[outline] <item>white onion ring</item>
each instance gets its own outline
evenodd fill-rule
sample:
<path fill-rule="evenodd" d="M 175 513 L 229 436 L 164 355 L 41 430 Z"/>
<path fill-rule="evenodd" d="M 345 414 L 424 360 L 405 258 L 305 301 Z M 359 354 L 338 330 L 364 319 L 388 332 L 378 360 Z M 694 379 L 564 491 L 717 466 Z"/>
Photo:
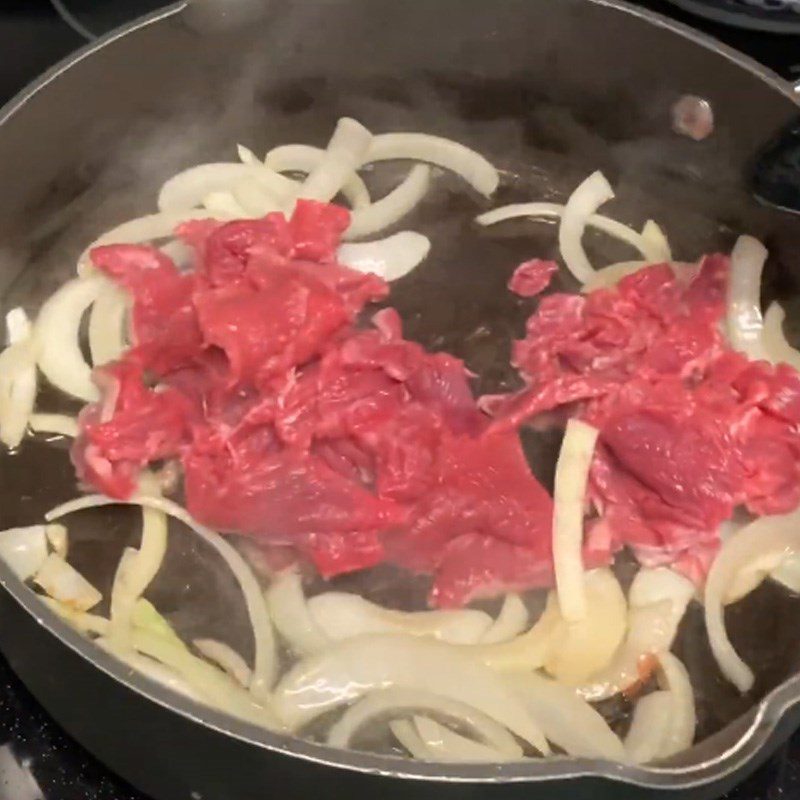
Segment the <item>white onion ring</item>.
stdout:
<path fill-rule="evenodd" d="M 501 610 L 492 625 L 481 638 L 481 644 L 487 644 L 498 643 L 508 641 L 522 634 L 530 620 L 528 610 L 519 594 L 509 593 L 505 597 Z"/>
<path fill-rule="evenodd" d="M 785 311 L 777 302 L 773 302 L 765 314 L 762 337 L 762 343 L 766 355 L 772 363 L 785 363 L 800 371 L 800 352 L 789 344 L 783 331 L 783 323 L 785 319 Z"/>
<path fill-rule="evenodd" d="M 192 644 L 205 658 L 211 661 L 221 668 L 244 688 L 248 689 L 252 680 L 252 672 L 243 657 L 228 645 L 223 642 L 212 639 L 195 639 Z"/>
<path fill-rule="evenodd" d="M 740 236 L 732 250 L 727 302 L 727 326 L 729 339 L 733 348 L 747 355 L 749 359 L 758 360 L 765 357 L 762 342 L 763 321 L 760 308 L 761 277 L 768 253 L 765 247 L 756 239 L 750 236 Z"/>
<path fill-rule="evenodd" d="M 664 652 L 659 655 L 660 666 L 659 683 L 672 695 L 672 709 L 669 730 L 661 754 L 661 758 L 668 758 L 689 748 L 694 740 L 697 721 L 694 693 L 688 672 L 682 662 L 670 653 Z"/>
<path fill-rule="evenodd" d="M 107 279 L 90 310 L 88 335 L 92 364 L 96 367 L 116 360 L 126 350 L 125 324 L 130 303 L 128 293 Z"/>
<path fill-rule="evenodd" d="M 274 626 L 296 655 L 301 657 L 319 652 L 330 646 L 331 642 L 323 629 L 319 626 L 309 610 L 303 590 L 301 576 L 295 568 L 290 568 L 276 576 L 266 593 L 266 600 Z"/>
<path fill-rule="evenodd" d="M 426 258 L 430 250 L 431 242 L 426 236 L 412 231 L 403 231 L 377 241 L 346 244 L 340 246 L 336 257 L 340 263 L 364 273 L 373 273 L 389 281 L 398 280 L 410 272 Z"/>
<path fill-rule="evenodd" d="M 652 263 L 672 263 L 672 257 L 671 249 L 667 238 L 661 227 L 653 220 L 647 220 L 642 230 L 641 235 L 643 244 L 646 250 L 644 254 L 647 260 Z"/>
<path fill-rule="evenodd" d="M 0 355 L 0 441 L 9 448 L 15 448 L 21 443 L 34 408 L 38 386 L 38 379 L 36 367 L 36 356 L 37 346 L 32 334 L 32 326 L 23 309 L 15 308 L 8 312 L 6 318 L 8 346 Z"/>
<path fill-rule="evenodd" d="M 625 741 L 626 760 L 638 764 L 646 764 L 663 757 L 664 750 L 671 731 L 671 719 L 673 712 L 673 699 L 670 691 L 657 691 L 640 698 L 636 704 L 630 729 Z"/>
<path fill-rule="evenodd" d="M 489 746 L 463 736 L 455 732 L 433 719 L 415 714 L 413 721 L 417 731 L 425 746 L 435 760 L 441 763 L 501 763 L 515 760 Z"/>
<path fill-rule="evenodd" d="M 408 752 L 414 758 L 421 761 L 433 761 L 434 757 L 430 750 L 426 746 L 420 735 L 410 720 L 394 720 L 389 723 L 389 727 L 396 739 Z"/>

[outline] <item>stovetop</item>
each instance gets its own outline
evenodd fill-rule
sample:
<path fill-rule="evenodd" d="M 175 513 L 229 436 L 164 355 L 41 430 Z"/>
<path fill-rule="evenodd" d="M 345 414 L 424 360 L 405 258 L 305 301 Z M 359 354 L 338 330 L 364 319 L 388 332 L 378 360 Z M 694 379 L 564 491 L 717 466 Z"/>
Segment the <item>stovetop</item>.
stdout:
<path fill-rule="evenodd" d="M 74 741 L 47 715 L 0 657 L 0 800 L 144 800 L 148 799 L 116 777 Z M 98 35 L 132 18 L 167 4 L 162 0 L 0 0 L 0 104 L 47 68 L 84 43 L 88 35 Z M 800 36 L 782 36 L 735 29 L 692 17 L 664 0 L 639 0 L 638 4 L 696 26 L 749 55 L 789 79 L 800 79 Z M 800 797 L 800 732 L 749 780 L 726 796 L 726 800 L 771 800 Z"/>

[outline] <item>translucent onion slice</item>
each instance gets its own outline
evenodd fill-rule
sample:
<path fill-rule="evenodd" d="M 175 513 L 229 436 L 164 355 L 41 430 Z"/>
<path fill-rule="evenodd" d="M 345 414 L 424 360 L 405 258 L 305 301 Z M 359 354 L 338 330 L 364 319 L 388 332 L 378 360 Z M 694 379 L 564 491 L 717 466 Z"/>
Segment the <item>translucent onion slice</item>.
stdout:
<path fill-rule="evenodd" d="M 509 676 L 508 681 L 518 696 L 541 726 L 548 740 L 572 756 L 591 758 L 600 758 L 618 762 L 625 760 L 625 752 L 622 743 L 598 711 L 575 694 L 572 690 L 532 672 Z"/>
<path fill-rule="evenodd" d="M 208 213 L 217 217 L 232 219 L 242 219 L 255 217 L 255 215 L 248 212 L 239 202 L 234 195 L 232 191 L 217 191 L 210 193 L 203 198 L 203 206 Z"/>
<path fill-rule="evenodd" d="M 785 557 L 779 566 L 772 570 L 771 575 L 772 579 L 776 581 L 794 593 L 800 594 L 800 553 L 795 553 Z"/>
<path fill-rule="evenodd" d="M 789 344 L 783 331 L 783 323 L 785 319 L 785 311 L 777 302 L 773 302 L 768 309 L 764 318 L 762 343 L 765 355 L 772 363 L 785 363 L 800 371 L 800 352 Z"/>
<path fill-rule="evenodd" d="M 786 558 L 786 554 L 782 552 L 763 553 L 753 558 L 731 581 L 725 591 L 723 601 L 726 606 L 740 601 L 758 588 L 774 570 L 779 570 Z"/>
<path fill-rule="evenodd" d="M 569 419 L 556 466 L 554 491 L 553 556 L 557 591 L 560 611 L 566 621 L 575 622 L 584 619 L 587 613 L 582 556 L 583 538 L 583 521 L 589 472 L 599 431 L 595 428 L 579 420 Z"/>
<path fill-rule="evenodd" d="M 740 236 L 735 245 L 731 254 L 731 263 L 727 302 L 727 321 L 728 335 L 733 348 L 745 354 L 752 359 L 757 360 L 765 357 L 761 340 L 763 324 L 760 301 L 761 285 L 761 277 L 768 253 L 765 247 L 756 239 L 750 236 Z"/>
<path fill-rule="evenodd" d="M 626 760 L 639 764 L 646 764 L 663 757 L 666 742 L 670 735 L 673 710 L 673 698 L 669 691 L 657 691 L 639 699 L 636 704 L 630 729 L 625 741 Z"/>
<path fill-rule="evenodd" d="M 365 207 L 356 209 L 352 212 L 350 225 L 345 234 L 345 238 L 350 239 L 364 237 L 382 230 L 400 220 L 416 207 L 428 191 L 430 185 L 431 169 L 426 165 L 415 165 L 403 181 L 384 197 Z"/>
<path fill-rule="evenodd" d="M 40 310 L 35 325 L 35 335 L 38 348 L 38 366 L 50 383 L 67 394 L 89 402 L 98 400 L 99 394 L 91 378 L 91 367 L 86 363 L 80 347 L 80 328 L 83 314 L 97 298 L 105 285 L 105 278 L 98 276 L 70 280 L 47 299 Z"/>
<path fill-rule="evenodd" d="M 762 517 L 740 529 L 724 542 L 709 571 L 705 591 L 705 621 L 712 650 L 722 672 L 742 693 L 747 692 L 754 685 L 754 674 L 736 652 L 728 636 L 725 626 L 723 601 L 728 587 L 742 569 L 746 568 L 752 560 L 766 553 L 800 552 L 800 514 L 796 513 L 785 515 Z"/>
<path fill-rule="evenodd" d="M 129 307 L 129 299 L 128 294 L 107 279 L 92 306 L 89 318 L 88 337 L 92 364 L 96 367 L 117 360 L 126 348 L 125 325 Z"/>
<path fill-rule="evenodd" d="M 484 227 L 508 220 L 523 217 L 538 219 L 560 219 L 563 215 L 565 206 L 561 204 L 546 202 L 533 202 L 502 206 L 480 215 L 476 218 L 476 222 Z M 593 214 L 586 221 L 587 225 L 607 234 L 629 245 L 639 251 L 646 260 L 650 261 L 651 249 L 640 233 L 628 226 L 611 218 L 597 214 Z"/>
<path fill-rule="evenodd" d="M 9 345 L 0 355 L 0 441 L 9 448 L 16 448 L 24 437 L 35 402 L 38 385 L 36 366 L 36 343 L 32 336 L 32 326 L 26 313 L 20 308 L 13 308 L 6 316 L 7 338 Z"/>
<path fill-rule="evenodd" d="M 521 708 L 514 695 L 496 673 L 477 662 L 460 648 L 425 638 L 400 635 L 374 635 L 345 640 L 332 648 L 298 663 L 280 681 L 274 693 L 275 710 L 290 728 L 295 730 L 331 709 L 356 699 L 371 691 L 399 686 L 430 692 L 471 705 L 537 748 L 543 754 L 548 754 L 549 748 L 538 724 L 525 709 Z"/>
<path fill-rule="evenodd" d="M 297 569 L 291 568 L 275 576 L 266 594 L 267 604 L 275 627 L 296 655 L 305 656 L 319 652 L 330 646 L 331 641 L 325 631 L 310 613 L 303 590 L 301 577 Z"/>
<path fill-rule="evenodd" d="M 680 623 L 690 602 L 695 594 L 695 587 L 689 580 L 667 568 L 641 569 L 637 574 L 629 592 L 628 634 L 610 664 L 577 689 L 578 694 L 590 702 L 600 701 L 629 690 L 647 678 L 656 664 L 654 656 L 670 650 Z"/>
<path fill-rule="evenodd" d="M 420 133 L 389 133 L 374 136 L 364 163 L 392 160 L 406 160 L 419 161 L 435 165 L 456 173 L 480 193 L 487 197 L 493 194 L 499 184 L 499 173 L 494 166 L 478 153 L 457 142 L 441 137 Z"/>
<path fill-rule="evenodd" d="M 45 526 L 45 534 L 50 548 L 62 558 L 66 559 L 69 545 L 68 538 L 68 532 L 65 526 L 58 524 L 49 524 Z"/>
<path fill-rule="evenodd" d="M 50 553 L 33 577 L 33 581 L 45 591 L 49 596 L 63 604 L 78 611 L 88 611 L 99 603 L 102 599 L 101 593 L 93 586 L 74 568 L 56 553 Z"/>
<path fill-rule="evenodd" d="M 29 425 L 33 432 L 57 435 L 74 438 L 78 435 L 78 423 L 76 418 L 67 415 L 59 414 L 35 413 L 30 416 Z"/>
<path fill-rule="evenodd" d="M 342 118 L 338 122 L 324 154 L 305 179 L 299 191 L 299 197 L 326 202 L 332 200 L 363 163 L 373 138 L 369 130 L 355 120 L 348 118 Z"/>
<path fill-rule="evenodd" d="M 110 624 L 108 619 L 97 615 L 77 611 L 50 597 L 39 595 L 39 599 L 49 608 L 72 627 L 85 635 L 90 635 L 104 636 L 107 632 Z"/>
<path fill-rule="evenodd" d="M 646 257 L 651 263 L 672 262 L 672 255 L 670 246 L 666 235 L 660 226 L 654 220 L 648 220 L 645 224 L 641 232 L 642 240 L 647 250 Z"/>
<path fill-rule="evenodd" d="M 316 624 L 330 640 L 339 641 L 367 634 L 394 633 L 428 637 L 455 644 L 473 644 L 480 641 L 492 625 L 492 618 L 483 611 L 471 609 L 411 612 L 405 612 L 387 609 L 371 602 L 358 595 L 338 592 L 328 592 L 308 599 L 308 611 Z"/>
<path fill-rule="evenodd" d="M 568 269 L 579 282 L 584 283 L 593 276 L 594 270 L 583 248 L 582 239 L 588 219 L 606 202 L 614 197 L 614 192 L 604 175 L 597 171 L 584 180 L 572 194 L 565 205 L 559 229 L 559 244 L 561 255 Z"/>
<path fill-rule="evenodd" d="M 236 549 L 217 533 L 200 524 L 183 508 L 174 502 L 162 497 L 137 496 L 125 501 L 115 500 L 102 495 L 87 495 L 57 506 L 45 515 L 49 522 L 74 512 L 93 507 L 117 504 L 145 506 L 162 512 L 182 522 L 214 549 L 224 560 L 237 580 L 242 590 L 254 635 L 255 660 L 251 690 L 259 699 L 267 698 L 277 670 L 277 656 L 271 621 L 264 597 L 255 575 Z"/>
<path fill-rule="evenodd" d="M 282 204 L 272 195 L 251 175 L 233 184 L 231 191 L 234 198 L 241 208 L 245 211 L 245 215 L 251 217 L 261 217 L 269 213 L 283 210 Z"/>
<path fill-rule="evenodd" d="M 472 706 L 437 694 L 400 687 L 395 687 L 370 693 L 347 709 L 329 731 L 327 740 L 330 745 L 343 748 L 349 747 L 357 731 L 372 721 L 388 715 L 400 715 L 412 712 L 423 712 L 447 719 L 467 729 L 477 738 L 509 758 L 522 758 L 522 749 L 505 727 Z"/>
<path fill-rule="evenodd" d="M 413 758 L 423 761 L 430 761 L 434 760 L 434 756 L 425 744 L 420 735 L 410 720 L 394 720 L 390 722 L 389 726 L 396 739 L 408 752 Z"/>
<path fill-rule="evenodd" d="M 431 242 L 426 236 L 415 232 L 406 231 L 397 233 L 379 241 L 340 245 L 336 259 L 343 264 L 364 273 L 373 273 L 389 281 L 397 280 L 410 272 L 426 258 L 430 250 Z"/>
<path fill-rule="evenodd" d="M 583 579 L 587 601 L 587 615 L 576 623 L 562 620 L 556 638 L 556 643 L 544 665 L 547 671 L 560 682 L 572 686 L 580 685 L 596 673 L 609 666 L 623 641 L 628 627 L 628 608 L 625 596 L 617 578 L 610 569 L 598 569 L 586 573 Z"/>
<path fill-rule="evenodd" d="M 483 635 L 480 640 L 483 645 L 508 641 L 522 634 L 529 622 L 529 616 L 528 609 L 519 594 L 511 593 L 506 595 L 499 614 L 491 626 Z"/>
<path fill-rule="evenodd" d="M 195 639 L 192 644 L 203 656 L 221 668 L 245 689 L 249 688 L 252 678 L 252 671 L 242 656 L 224 642 L 212 639 Z"/>
<path fill-rule="evenodd" d="M 279 146 L 268 153 L 264 163 L 276 172 L 291 172 L 310 173 L 320 162 L 326 150 L 307 145 L 297 144 L 291 145 Z M 369 206 L 371 202 L 370 195 L 366 185 L 359 175 L 355 173 L 341 186 L 341 193 L 350 204 L 353 210 L 357 210 Z M 296 185 L 296 194 L 300 186 Z"/>
<path fill-rule="evenodd" d="M 507 762 L 514 759 L 487 745 L 473 740 L 459 734 L 429 717 L 415 715 L 413 721 L 417 731 L 434 760 L 444 763 L 496 763 Z"/>
<path fill-rule="evenodd" d="M 635 273 L 644 267 L 648 265 L 648 261 L 639 260 L 631 261 L 619 262 L 597 270 L 593 276 L 582 286 L 581 291 L 587 293 L 601 289 L 610 288 L 614 286 L 625 277 Z"/>
<path fill-rule="evenodd" d="M 683 663 L 671 653 L 663 652 L 659 656 L 660 667 L 659 680 L 662 687 L 670 692 L 672 703 L 669 729 L 660 754 L 662 758 L 668 758 L 691 747 L 694 740 L 697 722 L 695 699 L 689 675 Z"/>
<path fill-rule="evenodd" d="M 26 581 L 37 573 L 47 559 L 48 551 L 46 532 L 46 525 L 35 525 L 27 527 L 19 527 L 0 531 L 0 557 L 17 577 L 22 581 Z"/>

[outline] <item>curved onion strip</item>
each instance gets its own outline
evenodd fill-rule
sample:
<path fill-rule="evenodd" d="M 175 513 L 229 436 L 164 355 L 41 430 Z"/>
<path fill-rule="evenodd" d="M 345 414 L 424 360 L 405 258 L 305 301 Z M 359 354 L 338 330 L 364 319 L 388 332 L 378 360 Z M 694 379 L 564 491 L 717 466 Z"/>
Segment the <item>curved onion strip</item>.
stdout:
<path fill-rule="evenodd" d="M 318 165 L 326 150 L 307 145 L 297 144 L 277 147 L 268 154 L 265 160 L 267 166 L 277 172 L 299 172 L 308 174 Z M 366 185 L 357 173 L 353 173 L 345 182 L 340 189 L 341 193 L 350 204 L 354 211 L 369 206 L 371 202 L 370 195 Z M 300 187 L 298 183 L 296 187 L 296 194 Z"/>
<path fill-rule="evenodd" d="M 722 546 L 709 571 L 705 591 L 705 620 L 712 650 L 722 672 L 742 693 L 747 692 L 754 684 L 754 675 L 749 666 L 739 657 L 729 639 L 725 626 L 723 600 L 727 588 L 740 570 L 756 557 L 771 552 L 780 554 L 800 551 L 800 514 L 796 513 L 786 515 L 761 517 L 733 534 Z"/>
<path fill-rule="evenodd" d="M 182 241 L 176 239 L 161 246 L 159 249 L 173 261 L 180 271 L 186 271 L 192 268 L 195 258 L 195 251 L 188 245 Z"/>
<path fill-rule="evenodd" d="M 546 202 L 532 202 L 503 206 L 492 210 L 478 216 L 475 221 L 482 226 L 489 226 L 507 220 L 523 217 L 538 219 L 559 219 L 563 216 L 564 208 L 562 204 Z M 648 245 L 643 240 L 642 235 L 632 228 L 611 218 L 597 214 L 592 214 L 586 221 L 587 225 L 607 234 L 629 245 L 639 251 L 647 259 Z"/>
<path fill-rule="evenodd" d="M 234 184 L 231 189 L 233 197 L 238 204 L 245 212 L 246 216 L 261 217 L 271 212 L 282 211 L 282 206 L 253 176 L 247 176 Z"/>
<path fill-rule="evenodd" d="M 547 671 L 560 682 L 572 686 L 579 685 L 610 664 L 625 637 L 628 624 L 628 608 L 623 591 L 616 577 L 610 569 L 597 569 L 586 573 L 583 580 L 588 603 L 587 616 L 576 622 L 561 621 L 555 644 L 544 665 Z"/>
<path fill-rule="evenodd" d="M 409 160 L 426 162 L 456 173 L 480 193 L 487 197 L 493 194 L 499 184 L 499 173 L 491 163 L 478 153 L 455 141 L 440 137 L 421 133 L 388 133 L 374 136 L 364 163 L 370 163 L 389 160 Z"/>
<path fill-rule="evenodd" d="M 488 644 L 508 641 L 520 635 L 525 629 L 529 621 L 529 614 L 524 602 L 519 594 L 511 593 L 506 595 L 499 614 L 491 626 L 483 635 L 479 641 L 483 644 Z"/>
<path fill-rule="evenodd" d="M 345 233 L 345 239 L 359 238 L 375 233 L 399 221 L 418 205 L 429 189 L 431 170 L 427 165 L 415 165 L 402 182 L 386 195 L 370 205 L 352 212 L 350 225 Z"/>
<path fill-rule="evenodd" d="M 56 553 L 50 553 L 33 577 L 33 581 L 45 591 L 52 598 L 78 611 L 88 611 L 99 603 L 102 599 L 101 593 L 84 578 L 79 572 Z"/>
<path fill-rule="evenodd" d="M 35 413 L 30 416 L 29 423 L 31 430 L 37 433 L 41 433 L 64 436 L 74 438 L 78 435 L 78 423 L 76 418 L 66 415 L 61 414 Z"/>
<path fill-rule="evenodd" d="M 258 582 L 250 568 L 236 549 L 217 533 L 195 521 L 187 511 L 175 502 L 162 497 L 136 496 L 124 501 L 114 499 L 101 495 L 88 495 L 67 502 L 49 511 L 45 516 L 49 522 L 70 513 L 89 508 L 116 504 L 145 506 L 161 511 L 182 522 L 212 547 L 224 560 L 236 578 L 242 590 L 254 635 L 255 661 L 251 691 L 260 699 L 267 697 L 276 672 L 276 651 L 272 627 L 268 610 Z"/>
<path fill-rule="evenodd" d="M 648 220 L 645 224 L 641 233 L 642 241 L 646 248 L 645 257 L 650 263 L 672 262 L 672 255 L 670 246 L 667 238 L 664 232 L 658 224 L 653 220 Z"/>
<path fill-rule="evenodd" d="M 323 156 L 307 176 L 299 191 L 299 197 L 325 202 L 331 201 L 362 164 L 370 146 L 373 137 L 369 130 L 355 120 L 346 117 L 339 120 Z"/>
<path fill-rule="evenodd" d="M 216 217 L 231 219 L 238 219 L 251 218 L 255 215 L 249 213 L 236 199 L 231 191 L 218 191 L 210 193 L 203 198 L 203 206 L 208 213 Z"/>
<path fill-rule="evenodd" d="M 408 752 L 413 758 L 423 761 L 429 761 L 434 760 L 434 756 L 427 747 L 416 729 L 410 720 L 394 720 L 389 723 L 389 727 L 396 739 Z"/>
<path fill-rule="evenodd" d="M 577 689 L 579 695 L 591 702 L 607 699 L 620 692 L 627 691 L 647 677 L 653 666 L 653 656 L 670 650 L 678 628 L 687 608 L 695 593 L 695 587 L 689 580 L 667 568 L 641 569 L 637 574 L 629 592 L 628 634 L 610 664 Z"/>
<path fill-rule="evenodd" d="M 765 247 L 756 239 L 750 236 L 740 236 L 732 250 L 727 302 L 727 327 L 731 345 L 735 349 L 745 354 L 751 359 L 757 360 L 765 357 L 761 340 L 763 324 L 760 302 L 761 286 L 761 277 L 768 253 Z"/>
<path fill-rule="evenodd" d="M 762 337 L 762 344 L 767 358 L 774 363 L 785 363 L 800 371 L 800 352 L 789 344 L 783 331 L 783 324 L 785 317 L 785 311 L 777 302 L 773 302 L 765 314 Z"/>
<path fill-rule="evenodd" d="M 517 637 L 506 642 L 478 644 L 470 646 L 467 652 L 491 668 L 502 671 L 532 670 L 542 667 L 551 654 L 558 641 L 562 620 L 555 595 L 552 591 L 548 597 L 547 606 L 539 619 L 529 630 Z"/>
<path fill-rule="evenodd" d="M 537 723 L 520 705 L 499 676 L 467 655 L 461 648 L 424 638 L 399 635 L 375 635 L 346 640 L 332 648 L 298 663 L 280 681 L 273 695 L 276 711 L 293 731 L 329 710 L 353 700 L 375 689 L 402 686 L 441 695 L 474 706 L 547 755 L 549 747 Z"/>
<path fill-rule="evenodd" d="M 462 736 L 436 721 L 428 717 L 415 715 L 413 719 L 417 731 L 429 751 L 435 760 L 445 763 L 497 763 L 510 761 L 514 759 L 489 746 Z"/>
<path fill-rule="evenodd" d="M 87 308 L 95 301 L 105 285 L 106 279 L 100 276 L 91 276 L 83 279 L 74 279 L 66 283 L 45 301 L 36 320 L 34 333 L 39 350 L 38 357 L 38 366 L 50 383 L 65 393 L 89 402 L 98 400 L 99 394 L 91 378 L 91 369 L 82 355 L 79 338 L 82 318 Z"/>
<path fill-rule="evenodd" d="M 554 492 L 553 559 L 559 605 L 562 616 L 570 623 L 585 619 L 587 612 L 582 555 L 583 539 L 583 521 L 589 472 L 599 431 L 595 428 L 579 420 L 571 419 L 567 424 L 556 467 Z"/>
<path fill-rule="evenodd" d="M 93 366 L 97 367 L 115 360 L 126 350 L 125 331 L 125 323 L 129 305 L 129 298 L 126 292 L 108 280 L 98 294 L 97 298 L 92 306 L 89 318 L 88 335 L 90 352 Z"/>
<path fill-rule="evenodd" d="M 659 683 L 671 694 L 672 702 L 669 730 L 660 755 L 664 758 L 668 758 L 690 747 L 694 740 L 697 720 L 694 694 L 689 675 L 683 663 L 671 653 L 664 652 L 659 655 L 660 666 Z"/>
<path fill-rule="evenodd" d="M 301 577 L 297 569 L 291 568 L 276 576 L 266 593 L 266 601 L 275 627 L 295 654 L 302 657 L 319 652 L 327 648 L 331 643 L 323 628 L 319 626 L 310 612 L 303 590 Z"/>
<path fill-rule="evenodd" d="M 82 633 L 103 636 L 107 633 L 110 625 L 109 620 L 98 615 L 78 611 L 50 597 L 38 595 L 39 599 L 49 608 L 72 627 Z"/>
<path fill-rule="evenodd" d="M 597 270 L 593 276 L 581 287 L 581 293 L 587 293 L 601 289 L 610 288 L 614 286 L 625 277 L 635 273 L 644 267 L 648 265 L 648 261 L 639 260 L 631 261 L 619 262 Z"/>
<path fill-rule="evenodd" d="M 492 620 L 485 612 L 473 609 L 407 612 L 386 609 L 365 599 L 358 595 L 339 592 L 328 592 L 311 598 L 308 602 L 308 610 L 312 618 L 330 640 L 339 641 L 367 634 L 406 634 L 410 636 L 425 636 L 453 644 L 473 644 L 479 641 L 492 625 Z"/>
<path fill-rule="evenodd" d="M 542 727 L 547 739 L 571 755 L 577 757 L 600 758 L 616 761 L 625 761 L 625 755 L 622 743 L 598 711 L 575 694 L 573 690 L 546 679 L 535 673 L 520 673 L 507 679 L 521 701 L 529 708 L 532 715 Z"/>
<path fill-rule="evenodd" d="M 48 524 L 45 528 L 45 534 L 50 548 L 62 558 L 67 558 L 69 544 L 68 537 L 68 532 L 65 526 L 58 524 Z"/>
<path fill-rule="evenodd" d="M 358 730 L 371 721 L 390 714 L 402 714 L 407 712 L 422 711 L 449 719 L 467 728 L 479 739 L 510 758 L 522 758 L 522 750 L 508 730 L 493 719 L 470 705 L 437 694 L 399 687 L 371 692 L 347 709 L 329 731 L 327 741 L 330 745 L 343 748 L 349 747 L 354 736 Z"/>
<path fill-rule="evenodd" d="M 252 678 L 252 672 L 243 657 L 228 645 L 223 642 L 212 639 L 195 639 L 192 644 L 205 658 L 211 661 L 221 668 L 245 689 L 249 688 Z"/>
<path fill-rule="evenodd" d="M 646 764 L 663 757 L 667 741 L 670 736 L 673 710 L 673 699 L 670 691 L 657 691 L 639 699 L 636 704 L 630 729 L 625 741 L 626 760 L 639 764 Z"/>
<path fill-rule="evenodd" d="M 20 580 L 25 581 L 32 577 L 41 568 L 48 556 L 46 525 L 35 525 L 33 526 L 13 528 L 0 531 L 0 557 L 10 569 Z"/>
<path fill-rule="evenodd" d="M 800 594 L 800 553 L 794 553 L 784 558 L 779 566 L 772 570 L 770 574 L 771 578 L 796 594 Z"/>
<path fill-rule="evenodd" d="M 772 572 L 779 569 L 785 560 L 786 553 L 775 552 L 767 553 L 756 556 L 740 571 L 733 577 L 724 594 L 723 601 L 726 606 L 740 601 L 758 588 Z"/>
<path fill-rule="evenodd" d="M 431 242 L 426 236 L 415 232 L 402 231 L 379 241 L 340 245 L 336 258 L 340 263 L 364 273 L 373 273 L 389 281 L 394 281 L 408 274 L 426 258 L 430 250 Z"/>
<path fill-rule="evenodd" d="M 32 328 L 29 318 L 22 308 L 13 308 L 6 316 L 7 337 L 9 345 L 0 355 L 0 441 L 9 448 L 16 448 L 24 437 L 30 416 L 34 409 L 38 385 L 36 366 L 36 344 L 31 334 Z"/>
<path fill-rule="evenodd" d="M 604 175 L 598 170 L 582 182 L 568 199 L 563 212 L 559 229 L 559 244 L 561 255 L 568 269 L 579 282 L 584 283 L 594 274 L 594 269 L 589 261 L 582 244 L 582 238 L 588 219 L 606 202 L 614 197 L 614 192 Z"/>

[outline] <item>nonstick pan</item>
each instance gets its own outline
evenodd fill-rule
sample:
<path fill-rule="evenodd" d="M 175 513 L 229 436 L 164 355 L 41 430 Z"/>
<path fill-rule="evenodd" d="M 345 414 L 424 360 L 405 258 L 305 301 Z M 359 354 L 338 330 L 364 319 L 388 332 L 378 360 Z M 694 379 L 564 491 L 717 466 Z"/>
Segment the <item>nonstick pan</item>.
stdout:
<path fill-rule="evenodd" d="M 590 171 L 602 168 L 618 191 L 614 216 L 637 225 L 652 217 L 666 227 L 678 256 L 686 261 L 731 244 L 740 231 L 760 236 L 770 249 L 763 300 L 781 299 L 791 319 L 800 320 L 800 227 L 790 209 L 797 204 L 794 126 L 799 112 L 792 87 L 746 58 L 667 20 L 612 0 L 446 0 L 425 3 L 390 0 L 316 0 L 300 3 L 198 0 L 173 6 L 102 39 L 58 66 L 9 104 L 0 115 L 0 290 L 4 310 L 19 304 L 30 310 L 72 273 L 78 253 L 95 235 L 122 220 L 148 212 L 163 178 L 191 164 L 228 157 L 237 140 L 258 151 L 288 141 L 323 144 L 338 116 L 353 115 L 375 130 L 419 130 L 451 136 L 480 150 L 504 172 L 496 204 L 527 199 L 561 199 Z M 490 767 L 425 764 L 382 755 L 340 751 L 259 730 L 181 698 L 133 673 L 67 628 L 0 564 L 0 647 L 19 676 L 61 725 L 112 769 L 156 800 L 234 800 L 359 797 L 377 793 L 386 798 L 637 798 L 673 795 L 689 798 L 716 797 L 755 768 L 800 724 L 800 600 L 768 583 L 728 612 L 734 642 L 760 676 L 753 694 L 742 698 L 716 673 L 697 608 L 689 612 L 676 644 L 698 690 L 701 743 L 666 766 L 645 769 L 568 758 Z M 552 231 L 523 225 L 482 233 L 470 222 L 483 205 L 443 184 L 408 224 L 434 239 L 433 257 L 392 292 L 412 338 L 463 357 L 480 378 L 480 392 L 508 389 L 515 378 L 507 366 L 510 341 L 519 335 L 529 309 L 503 289 L 515 263 L 554 252 Z M 177 534 L 154 592 L 176 628 L 226 637 L 247 651 L 237 629 L 238 597 L 209 554 Z M 0 528 L 36 522 L 45 509 L 77 493 L 65 443 L 33 441 L 0 458 Z M 101 588 L 106 588 L 130 528 L 126 515 L 99 511 L 76 518 L 73 540 L 77 566 Z M 700 143 L 673 133 L 669 109 L 686 94 L 706 99 L 715 114 L 715 132 Z M 525 442 L 532 466 L 547 484 L 555 441 Z M 617 258 L 612 245 L 588 238 L 596 258 Z M 386 576 L 370 576 L 361 589 L 379 597 Z"/>

